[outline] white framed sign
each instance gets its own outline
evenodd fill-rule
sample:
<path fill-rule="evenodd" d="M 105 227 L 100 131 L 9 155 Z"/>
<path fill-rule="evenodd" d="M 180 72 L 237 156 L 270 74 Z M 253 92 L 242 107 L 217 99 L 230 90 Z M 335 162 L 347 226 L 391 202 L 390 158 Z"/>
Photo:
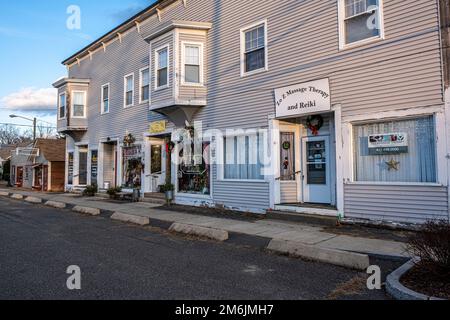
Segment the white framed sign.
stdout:
<path fill-rule="evenodd" d="M 320 112 L 331 111 L 331 102 L 329 78 L 304 83 L 282 88 L 275 90 L 276 118 L 285 118 L 291 116 L 296 116 Z"/>

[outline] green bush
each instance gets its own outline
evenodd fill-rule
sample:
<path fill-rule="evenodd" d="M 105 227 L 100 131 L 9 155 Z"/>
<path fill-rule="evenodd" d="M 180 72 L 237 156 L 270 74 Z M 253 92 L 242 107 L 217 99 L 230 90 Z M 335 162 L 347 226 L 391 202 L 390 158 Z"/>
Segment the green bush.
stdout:
<path fill-rule="evenodd" d="M 120 187 L 112 187 L 107 190 L 107 194 L 111 197 L 109 198 L 115 199 L 117 198 L 117 194 L 121 192 L 122 190 L 122 188 Z"/>
<path fill-rule="evenodd" d="M 98 191 L 98 186 L 95 184 L 94 184 L 90 186 L 87 186 L 85 190 L 83 192 L 83 196 L 85 196 L 92 197 L 96 195 Z"/>
<path fill-rule="evenodd" d="M 159 188 L 160 192 L 164 193 L 165 192 L 173 191 L 175 190 L 175 186 L 172 184 L 167 184 L 159 186 Z"/>

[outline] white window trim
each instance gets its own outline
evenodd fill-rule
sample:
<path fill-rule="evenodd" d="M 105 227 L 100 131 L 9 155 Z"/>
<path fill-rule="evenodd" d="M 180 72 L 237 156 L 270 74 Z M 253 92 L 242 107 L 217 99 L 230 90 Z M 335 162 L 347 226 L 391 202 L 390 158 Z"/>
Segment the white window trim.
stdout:
<path fill-rule="evenodd" d="M 154 71 L 155 87 L 155 91 L 161 90 L 165 89 L 170 88 L 170 81 L 169 83 L 170 77 L 169 78 L 170 70 L 170 48 L 169 44 L 162 46 L 154 50 L 154 63 L 155 69 L 154 67 L 155 73 Z M 164 50 L 162 49 L 167 49 L 167 84 L 163 86 L 158 86 L 158 70 L 159 55 L 159 51 Z"/>
<path fill-rule="evenodd" d="M 267 177 L 265 174 L 262 179 L 233 179 L 225 178 L 225 155 L 224 151 L 225 149 L 225 139 L 228 138 L 240 137 L 245 136 L 249 136 L 253 134 L 251 133 L 240 132 L 230 135 L 224 135 L 217 139 L 217 147 L 218 153 L 216 150 L 216 156 L 222 164 L 217 166 L 218 170 L 218 181 L 222 182 L 226 182 L 233 183 L 231 182 L 242 183 L 261 183 L 265 184 L 268 183 Z M 257 130 L 254 134 L 258 134 Z"/>
<path fill-rule="evenodd" d="M 142 68 L 139 71 L 139 104 L 141 104 L 149 102 L 150 98 L 150 91 L 151 86 L 150 75 L 151 75 L 149 66 Z M 148 70 L 149 74 L 149 99 L 143 100 L 142 99 L 143 78 L 142 75 L 144 70 Z"/>
<path fill-rule="evenodd" d="M 105 83 L 107 84 L 102 85 L 101 90 L 101 113 L 102 115 L 107 114 L 110 112 L 110 92 L 111 88 L 110 83 Z M 104 110 L 104 88 L 107 87 L 108 87 L 108 110 L 106 113 Z"/>
<path fill-rule="evenodd" d="M 71 93 L 71 97 L 73 97 L 69 100 L 71 100 L 71 118 L 78 119 L 86 119 L 87 117 L 87 93 L 86 91 L 76 90 L 72 90 Z M 84 94 L 84 116 L 74 116 L 74 100 L 73 98 L 75 93 L 80 93 Z"/>
<path fill-rule="evenodd" d="M 67 96 L 66 92 L 60 92 L 58 96 L 58 120 L 65 120 L 67 117 Z M 64 117 L 60 117 L 61 100 L 61 96 L 63 96 L 63 94 L 65 98 L 64 99 L 65 104 L 64 111 Z"/>
<path fill-rule="evenodd" d="M 182 44 L 181 61 L 181 84 L 186 86 L 190 86 L 203 87 L 204 85 L 204 44 L 201 42 L 182 41 L 181 46 Z M 194 46 L 199 48 L 199 66 L 200 78 L 199 76 L 200 82 L 198 83 L 186 82 L 185 79 L 185 60 L 186 46 Z"/>
<path fill-rule="evenodd" d="M 269 71 L 268 54 L 268 19 L 263 20 L 247 26 L 241 29 L 240 30 L 240 53 L 241 77 L 244 77 Z M 265 54 L 265 67 L 260 69 L 255 70 L 248 72 L 245 71 L 245 32 L 246 32 L 260 25 L 264 25 L 264 30 L 265 30 L 264 34 L 265 40 L 264 38 Z"/>
<path fill-rule="evenodd" d="M 134 72 L 124 76 L 124 87 L 123 91 L 124 95 L 123 102 L 124 108 L 129 108 L 134 106 L 135 102 L 135 77 Z M 132 103 L 129 105 L 125 104 L 127 103 L 126 99 L 127 87 L 127 79 L 128 77 L 132 77 Z"/>
<path fill-rule="evenodd" d="M 383 40 L 385 39 L 384 20 L 384 13 L 383 0 L 378 0 L 379 4 L 378 13 L 379 14 L 380 32 L 379 36 L 372 37 L 348 44 L 346 44 L 345 25 L 345 0 L 338 0 L 338 14 L 339 36 L 339 50 L 343 50 L 350 49 Z"/>

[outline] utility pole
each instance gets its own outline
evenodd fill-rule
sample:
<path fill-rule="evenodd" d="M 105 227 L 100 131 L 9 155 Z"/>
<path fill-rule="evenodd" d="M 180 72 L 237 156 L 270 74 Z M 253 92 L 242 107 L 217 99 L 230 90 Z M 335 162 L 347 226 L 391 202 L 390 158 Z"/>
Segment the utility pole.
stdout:
<path fill-rule="evenodd" d="M 36 130 L 37 122 L 37 118 L 34 118 L 33 121 L 33 141 L 36 141 Z"/>

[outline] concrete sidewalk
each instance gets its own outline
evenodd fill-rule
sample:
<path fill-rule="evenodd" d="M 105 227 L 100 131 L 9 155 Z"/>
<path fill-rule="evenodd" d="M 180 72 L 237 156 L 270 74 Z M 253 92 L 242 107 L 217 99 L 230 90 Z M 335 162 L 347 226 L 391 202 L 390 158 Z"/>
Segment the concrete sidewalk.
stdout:
<path fill-rule="evenodd" d="M 271 220 L 245 221 L 223 218 L 212 217 L 158 209 L 159 204 L 143 203 L 124 203 L 116 204 L 99 197 L 82 197 L 71 194 L 54 194 L 8 189 L 0 189 L 0 196 L 18 194 L 27 197 L 41 198 L 44 202 L 49 201 L 66 203 L 67 205 L 93 208 L 116 213 L 140 217 L 169 224 L 179 224 L 197 227 L 202 230 L 209 229 L 266 238 L 277 243 L 276 247 L 286 242 L 287 247 L 292 247 L 292 243 L 307 247 L 308 251 L 311 247 L 328 254 L 336 251 L 358 253 L 369 255 L 395 257 L 409 257 L 402 242 L 335 234 L 330 232 L 325 232 L 322 227 L 298 223 Z M 292 252 L 286 248 L 285 253 L 294 255 L 298 251 Z"/>

